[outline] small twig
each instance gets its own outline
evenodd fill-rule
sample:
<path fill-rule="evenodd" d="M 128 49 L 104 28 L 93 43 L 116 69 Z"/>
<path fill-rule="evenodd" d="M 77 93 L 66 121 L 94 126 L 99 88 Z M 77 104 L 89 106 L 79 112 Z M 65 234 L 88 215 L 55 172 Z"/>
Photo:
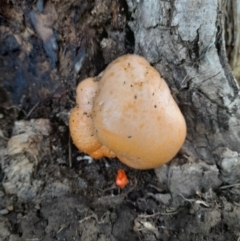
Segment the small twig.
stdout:
<path fill-rule="evenodd" d="M 79 223 L 83 223 L 85 221 L 91 219 L 89 218 L 94 218 L 98 224 L 100 224 L 104 223 L 103 217 L 104 218 L 106 214 L 105 212 L 102 217 L 101 217 L 99 222 L 98 216 L 94 213 L 95 212 L 90 211 L 92 213 L 88 216 L 87 216 L 84 218 L 80 220 L 79 219 Z"/>
<path fill-rule="evenodd" d="M 205 202 L 201 200 L 196 200 L 196 203 L 199 204 L 203 205 L 204 206 L 209 208 L 211 206 Z"/>
<path fill-rule="evenodd" d="M 27 114 L 24 110 L 19 107 L 15 105 L 13 105 L 9 107 L 5 107 L 5 109 L 9 110 L 13 109 L 17 109 L 18 111 L 22 111 L 26 117 L 27 115 Z"/>
<path fill-rule="evenodd" d="M 148 185 L 148 186 L 154 189 L 160 193 L 164 190 L 163 189 L 155 185 L 151 184 Z"/>
<path fill-rule="evenodd" d="M 26 116 L 26 118 L 28 118 L 36 108 L 39 104 L 40 102 L 40 101 L 36 103 L 28 113 Z"/>
<path fill-rule="evenodd" d="M 145 218 L 149 218 L 154 217 L 160 215 L 165 216 L 169 216 L 177 214 L 179 212 L 177 209 L 177 211 L 166 213 L 162 212 L 158 212 L 150 215 L 142 214 L 138 215 L 138 217 Z"/>
<path fill-rule="evenodd" d="M 179 194 L 184 200 L 190 202 L 190 203 L 194 202 L 198 204 L 201 204 L 206 207 L 210 207 L 210 205 L 208 204 L 206 204 L 208 203 L 201 200 L 193 199 L 189 199 L 185 198 L 182 194 Z"/>
<path fill-rule="evenodd" d="M 240 183 L 235 183 L 237 184 L 233 184 L 222 186 L 219 188 L 223 190 L 224 189 L 228 189 L 228 188 L 240 186 Z"/>
<path fill-rule="evenodd" d="M 36 108 L 39 104 L 40 102 L 41 101 L 38 102 L 32 107 L 28 113 L 27 113 L 21 108 L 15 105 L 13 105 L 9 107 L 5 107 L 5 109 L 9 110 L 13 109 L 17 109 L 18 111 L 22 111 L 24 114 L 26 118 L 28 118 Z"/>
<path fill-rule="evenodd" d="M 192 202 L 196 201 L 196 199 L 188 199 L 186 198 L 181 194 L 178 195 L 181 196 L 185 201 Z"/>
<path fill-rule="evenodd" d="M 116 189 L 116 185 L 114 183 L 111 187 L 107 188 L 102 190 L 103 189 L 97 189 L 100 191 L 104 193 L 108 191 L 110 191 Z"/>
<path fill-rule="evenodd" d="M 63 224 L 59 230 L 58 229 L 57 233 L 60 233 L 63 229 L 68 227 L 68 224 Z"/>
<path fill-rule="evenodd" d="M 83 223 L 84 221 L 88 220 L 93 217 L 94 217 L 93 214 L 90 215 L 80 220 L 79 219 L 79 223 Z"/>

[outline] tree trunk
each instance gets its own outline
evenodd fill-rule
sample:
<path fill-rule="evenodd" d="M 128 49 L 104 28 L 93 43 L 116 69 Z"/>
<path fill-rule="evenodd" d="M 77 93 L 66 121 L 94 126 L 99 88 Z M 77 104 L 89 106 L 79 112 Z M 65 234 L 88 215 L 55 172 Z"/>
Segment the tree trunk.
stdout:
<path fill-rule="evenodd" d="M 168 1 L 145 0 L 139 1 L 127 0 L 128 6 L 132 14 L 132 19 L 129 23 L 135 37 L 135 53 L 142 55 L 157 69 L 170 86 L 172 93 L 180 107 L 186 119 L 188 131 L 186 141 L 181 151 L 181 156 L 169 165 L 156 169 L 158 179 L 167 186 L 173 195 L 180 193 L 186 195 L 190 195 L 202 189 L 206 191 L 210 188 L 217 188 L 222 182 L 235 183 L 240 179 L 240 161 L 238 153 L 240 149 L 239 141 L 240 137 L 239 114 L 239 87 L 233 76 L 227 61 L 225 47 L 222 24 L 222 16 L 217 0 L 210 1 L 206 0 L 192 0 L 186 1 L 182 0 Z M 186 184 L 183 188 L 182 182 Z"/>

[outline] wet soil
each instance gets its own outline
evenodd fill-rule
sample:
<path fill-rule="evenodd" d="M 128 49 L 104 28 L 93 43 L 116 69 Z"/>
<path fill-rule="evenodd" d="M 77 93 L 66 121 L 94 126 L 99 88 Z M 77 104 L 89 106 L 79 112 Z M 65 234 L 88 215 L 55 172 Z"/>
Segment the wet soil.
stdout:
<path fill-rule="evenodd" d="M 205 188 L 188 196 L 180 195 L 176 196 L 176 188 L 184 189 L 185 183 L 175 188 L 174 195 L 156 178 L 154 170 L 140 171 L 128 168 L 115 159 L 104 159 L 96 161 L 75 148 L 69 136 L 68 123 L 69 112 L 75 104 L 75 91 L 77 83 L 87 77 L 99 74 L 112 60 L 121 55 L 134 52 L 134 37 L 127 24 L 130 16 L 125 0 L 97 0 L 93 1 L 73 0 L 31 1 L 5 0 L 0 3 L 0 167 L 0 240 L 8 241 L 21 240 L 82 240 L 86 241 L 99 240 L 106 241 L 145 240 L 238 240 L 240 236 L 240 194 L 239 185 L 228 186 L 217 183 L 215 189 Z M 116 173 L 119 168 L 126 170 L 130 183 L 123 189 L 117 188 L 115 184 Z M 209 174 L 209 181 L 215 180 Z"/>

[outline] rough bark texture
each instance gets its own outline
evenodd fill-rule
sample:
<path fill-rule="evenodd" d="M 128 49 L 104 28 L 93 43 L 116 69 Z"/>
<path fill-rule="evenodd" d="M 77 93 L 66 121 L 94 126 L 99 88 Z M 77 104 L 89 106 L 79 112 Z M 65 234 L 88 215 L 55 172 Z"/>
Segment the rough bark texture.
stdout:
<path fill-rule="evenodd" d="M 191 169 L 195 165 L 196 170 L 202 170 L 202 175 L 194 191 L 201 189 L 208 178 L 206 172 L 210 170 L 216 178 L 212 185 L 212 189 L 222 183 L 218 178 L 217 164 L 222 172 L 219 178 L 226 182 L 235 183 L 239 178 L 240 171 L 236 171 L 236 167 L 240 167 L 239 153 L 240 149 L 239 141 L 240 137 L 239 114 L 239 87 L 231 72 L 226 59 L 220 14 L 217 0 L 209 1 L 189 1 L 180 0 L 164 1 L 147 0 L 137 1 L 127 0 L 129 8 L 132 13 L 132 19 L 129 24 L 135 36 L 135 52 L 147 58 L 165 79 L 171 88 L 174 96 L 178 103 L 186 119 L 188 130 L 187 139 L 181 152 L 190 165 L 176 166 L 181 162 L 173 161 L 170 166 L 156 170 L 159 180 L 166 183 L 172 193 L 177 194 L 176 186 L 172 187 L 174 180 L 176 185 L 180 180 L 186 182 L 184 194 L 188 195 L 192 194 L 191 183 L 197 173 Z M 223 165 L 224 155 L 222 151 L 223 146 L 228 153 L 228 158 L 234 158 L 235 162 L 230 165 Z M 230 175 L 235 169 L 235 179 Z M 207 164 L 207 168 L 202 168 L 203 162 Z M 199 164 L 194 163 L 197 159 Z M 174 172 L 174 179 L 171 178 Z"/>
<path fill-rule="evenodd" d="M 224 34 L 226 42 L 226 50 L 230 65 L 237 80 L 240 81 L 240 73 L 239 69 L 240 65 L 240 34 L 239 30 L 240 24 L 240 2 L 237 0 L 219 0 L 219 4 L 223 17 Z"/>

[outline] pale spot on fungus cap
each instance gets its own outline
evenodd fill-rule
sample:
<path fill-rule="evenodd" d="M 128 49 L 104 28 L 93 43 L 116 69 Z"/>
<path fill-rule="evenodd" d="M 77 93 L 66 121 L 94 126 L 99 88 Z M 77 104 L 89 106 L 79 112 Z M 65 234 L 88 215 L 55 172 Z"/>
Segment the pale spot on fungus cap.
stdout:
<path fill-rule="evenodd" d="M 93 78 L 89 78 L 81 82 L 77 89 L 77 102 L 78 106 L 73 109 L 70 118 L 70 132 L 74 143 L 79 149 L 95 158 L 100 158 L 104 156 L 112 157 L 117 156 L 122 162 L 131 167 L 138 169 L 148 169 L 160 166 L 169 161 L 175 156 L 182 146 L 186 136 L 186 124 L 183 116 L 173 98 L 167 85 L 156 70 L 142 57 L 135 55 L 124 55 L 111 63 L 102 73 L 99 82 Z M 84 111 L 88 114 L 83 115 Z"/>

